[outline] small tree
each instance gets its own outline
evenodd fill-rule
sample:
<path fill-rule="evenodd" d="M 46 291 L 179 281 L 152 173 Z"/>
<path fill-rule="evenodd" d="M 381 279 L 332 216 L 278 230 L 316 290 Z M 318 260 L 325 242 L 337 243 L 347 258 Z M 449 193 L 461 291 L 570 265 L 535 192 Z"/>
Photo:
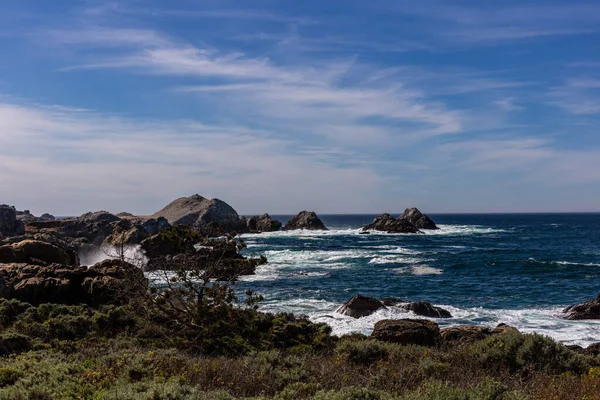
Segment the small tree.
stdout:
<path fill-rule="evenodd" d="M 149 296 L 150 306 L 175 327 L 189 332 L 192 336 L 207 338 L 211 336 L 210 330 L 214 331 L 215 326 L 225 321 L 232 322 L 240 308 L 235 292 L 235 284 L 241 274 L 249 272 L 267 259 L 246 259 L 239 254 L 247 245 L 233 234 L 217 239 L 208 239 L 200 246 L 189 248 L 186 252 L 173 257 L 166 257 L 161 260 L 157 269 L 162 277 L 164 286 L 152 288 Z M 257 302 L 263 298 L 247 290 L 244 305 L 253 309 L 257 309 Z"/>

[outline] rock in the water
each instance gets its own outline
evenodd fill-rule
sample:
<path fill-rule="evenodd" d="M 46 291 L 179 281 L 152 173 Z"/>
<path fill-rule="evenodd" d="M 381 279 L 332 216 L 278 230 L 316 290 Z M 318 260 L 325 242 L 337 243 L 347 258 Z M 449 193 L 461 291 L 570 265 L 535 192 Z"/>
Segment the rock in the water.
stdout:
<path fill-rule="evenodd" d="M 580 304 L 568 307 L 563 310 L 563 313 L 566 313 L 565 319 L 572 320 L 600 319 L 600 292 L 596 298 Z"/>
<path fill-rule="evenodd" d="M 383 231 L 389 233 L 419 233 L 420 231 L 409 221 L 401 217 L 397 219 L 386 213 L 382 215 L 377 217 L 370 225 L 363 227 L 363 230 L 374 230 Z"/>
<path fill-rule="evenodd" d="M 412 344 L 426 346 L 436 346 L 440 341 L 440 330 L 438 325 L 434 322 L 428 320 L 416 319 L 403 319 L 399 320 L 382 320 L 377 322 L 370 337 L 386 342 L 405 344 Z"/>
<path fill-rule="evenodd" d="M 289 220 L 284 226 L 284 230 L 296 230 L 300 229 L 313 230 L 328 230 L 314 211 L 302 211 L 297 215 Z"/>
<path fill-rule="evenodd" d="M 0 291 L 3 297 L 10 298 L 15 298 L 35 305 L 44 303 L 77 304 L 83 303 L 92 305 L 107 304 L 119 304 L 129 301 L 133 296 L 145 293 L 147 289 L 147 281 L 141 270 L 130 264 L 115 260 L 107 260 L 90 268 L 55 264 L 43 266 L 19 263 L 9 264 L 0 264 L 0 277 L 4 283 L 4 288 Z"/>
<path fill-rule="evenodd" d="M 24 240 L 19 242 L 0 246 L 0 263 L 19 263 L 42 264 L 49 264 L 56 263 L 66 265 L 78 265 L 78 261 L 77 254 L 73 251 L 66 248 L 62 248 L 57 245 L 37 240 Z"/>
<path fill-rule="evenodd" d="M 264 215 L 260 216 L 255 216 L 247 220 L 247 225 L 250 232 L 272 232 L 281 230 L 282 225 L 280 221 L 273 219 L 270 215 L 265 213 Z"/>
<path fill-rule="evenodd" d="M 470 344 L 477 341 L 485 339 L 491 336 L 512 333 L 520 333 L 516 328 L 503 324 L 499 324 L 496 328 L 492 329 L 483 326 L 465 325 L 455 326 L 441 329 L 440 333 L 443 343 L 447 345 L 466 344 Z"/>
<path fill-rule="evenodd" d="M 17 212 L 15 208 L 7 205 L 0 205 L 0 237 L 5 236 L 13 236 L 20 235 L 24 234 L 25 230 L 23 222 L 19 221 L 17 218 Z"/>
<path fill-rule="evenodd" d="M 409 311 L 411 311 L 420 316 L 430 317 L 435 318 L 453 318 L 450 312 L 442 308 L 434 306 L 427 302 L 414 302 L 401 306 L 401 307 Z"/>
<path fill-rule="evenodd" d="M 216 235 L 224 234 L 233 232 L 242 233 L 248 231 L 246 223 L 231 206 L 219 199 L 207 199 L 197 194 L 189 197 L 183 197 L 175 200 L 161 210 L 154 214 L 152 218 L 164 217 L 172 226 L 190 226 L 196 231 L 203 234 Z"/>
<path fill-rule="evenodd" d="M 403 214 L 400 218 L 407 220 L 413 224 L 416 228 L 421 229 L 428 229 L 432 230 L 439 229 L 433 220 L 426 215 L 422 214 L 418 209 L 413 207 L 414 208 L 407 208 Z"/>
<path fill-rule="evenodd" d="M 337 312 L 354 318 L 358 318 L 370 315 L 380 309 L 385 307 L 382 302 L 376 299 L 360 295 L 354 296 L 338 309 Z"/>

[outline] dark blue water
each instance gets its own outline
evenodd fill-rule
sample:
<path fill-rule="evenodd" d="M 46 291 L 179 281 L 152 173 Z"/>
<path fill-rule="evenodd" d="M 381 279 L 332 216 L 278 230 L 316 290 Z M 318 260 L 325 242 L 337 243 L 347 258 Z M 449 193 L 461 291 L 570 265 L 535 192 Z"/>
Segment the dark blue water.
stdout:
<path fill-rule="evenodd" d="M 448 307 L 456 317 L 442 324 L 471 323 L 492 325 L 499 322 L 508 322 L 526 331 L 538 331 L 568 342 L 585 344 L 590 341 L 600 341 L 600 325 L 596 322 L 569 322 L 561 320 L 558 312 L 562 307 L 594 297 L 600 288 L 600 214 L 498 214 L 470 215 L 430 215 L 442 229 L 421 235 L 399 234 L 381 234 L 359 235 L 359 228 L 373 221 L 374 215 L 324 215 L 320 217 L 331 230 L 327 232 L 294 231 L 242 236 L 248 244 L 247 254 L 265 254 L 269 260 L 268 264 L 259 268 L 256 275 L 241 282 L 241 289 L 250 288 L 265 296 L 264 309 L 271 311 L 288 311 L 308 314 L 312 319 L 330 323 L 336 333 L 355 331 L 368 332 L 376 320 L 385 317 L 408 317 L 398 310 L 388 310 L 358 321 L 335 314 L 335 309 L 351 296 L 358 293 L 380 298 L 395 297 L 408 301 L 425 300 Z M 291 216 L 274 216 L 284 222 Z"/>

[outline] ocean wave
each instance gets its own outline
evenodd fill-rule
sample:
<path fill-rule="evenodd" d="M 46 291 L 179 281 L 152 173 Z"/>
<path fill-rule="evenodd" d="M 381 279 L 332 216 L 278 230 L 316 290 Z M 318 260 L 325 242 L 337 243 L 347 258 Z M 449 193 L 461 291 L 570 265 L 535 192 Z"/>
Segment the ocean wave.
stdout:
<path fill-rule="evenodd" d="M 397 274 L 410 274 L 419 276 L 422 275 L 439 275 L 443 274 L 443 270 L 426 265 L 414 265 L 416 266 L 405 267 L 393 269 L 392 271 Z"/>
<path fill-rule="evenodd" d="M 385 255 L 381 255 L 373 258 L 369 261 L 369 264 L 399 264 L 397 263 L 406 264 L 415 264 L 423 262 L 434 261 L 436 260 L 432 259 L 425 259 L 414 257 L 408 257 Z"/>
<path fill-rule="evenodd" d="M 493 327 L 500 323 L 504 323 L 514 327 L 523 333 L 535 333 L 545 335 L 565 344 L 573 344 L 586 346 L 600 341 L 600 321 L 570 321 L 559 318 L 560 309 L 554 308 L 539 308 L 517 310 L 470 308 L 462 309 L 446 305 L 440 305 L 452 313 L 453 318 L 443 319 L 425 318 L 432 320 L 439 324 L 441 328 L 466 324 Z M 337 304 L 328 310 L 321 310 L 308 313 L 310 319 L 316 322 L 324 322 L 331 326 L 334 335 L 342 335 L 352 333 L 360 333 L 368 335 L 372 332 L 375 323 L 383 319 L 424 318 L 413 313 L 397 307 L 390 307 L 380 310 L 369 316 L 357 319 L 339 314 L 335 312 L 341 304 Z"/>
<path fill-rule="evenodd" d="M 596 263 L 583 263 L 564 261 L 553 261 L 552 263 L 560 265 L 570 265 L 589 266 L 600 266 L 600 264 Z"/>
<path fill-rule="evenodd" d="M 507 232 L 506 230 L 488 227 L 477 225 L 438 225 L 439 230 L 422 230 L 427 235 L 462 235 L 485 234 L 491 234 Z"/>

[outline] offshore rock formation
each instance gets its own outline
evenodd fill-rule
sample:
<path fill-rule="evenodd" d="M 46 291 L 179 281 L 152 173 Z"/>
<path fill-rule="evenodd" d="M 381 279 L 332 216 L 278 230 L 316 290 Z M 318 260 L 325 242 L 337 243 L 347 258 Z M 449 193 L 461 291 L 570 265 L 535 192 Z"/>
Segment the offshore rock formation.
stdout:
<path fill-rule="evenodd" d="M 328 230 L 314 211 L 302 211 L 297 215 L 289 220 L 284 227 L 284 230 L 296 230 L 300 229 L 313 230 Z"/>
<path fill-rule="evenodd" d="M 414 302 L 400 306 L 406 310 L 414 312 L 416 315 L 434 318 L 453 318 L 450 312 L 440 307 L 434 306 L 427 302 Z"/>
<path fill-rule="evenodd" d="M 596 298 L 590 300 L 580 304 L 568 307 L 563 310 L 563 313 L 568 314 L 563 318 L 570 320 L 581 320 L 596 319 L 600 319 L 600 292 Z"/>
<path fill-rule="evenodd" d="M 11 207 L 7 205 L 0 205 L 0 238 L 3 236 L 11 236 L 20 235 L 24 234 L 25 229 L 23 223 L 17 219 L 17 212 L 15 207 Z"/>
<path fill-rule="evenodd" d="M 35 305 L 44 303 L 77 304 L 85 303 L 90 305 L 111 304 L 120 304 L 135 294 L 145 293 L 148 283 L 141 270 L 133 265 L 117 260 L 106 260 L 89 268 L 56 264 L 45 266 L 34 265 L 23 263 L 0 264 L 0 297 L 17 299 Z"/>
<path fill-rule="evenodd" d="M 417 229 L 428 229 L 432 230 L 439 229 L 433 220 L 426 215 L 422 214 L 417 208 L 407 208 L 404 212 L 400 218 L 407 220 L 414 225 Z"/>
<path fill-rule="evenodd" d="M 363 227 L 363 230 L 374 230 L 383 231 L 389 233 L 420 233 L 419 229 L 417 228 L 409 221 L 400 217 L 396 219 L 389 214 L 385 212 L 383 215 L 376 217 L 374 221 L 369 225 Z"/>
<path fill-rule="evenodd" d="M 354 318 L 358 318 L 370 315 L 382 308 L 386 308 L 382 302 L 376 299 L 360 295 L 354 296 L 338 309 L 337 312 Z"/>
<path fill-rule="evenodd" d="M 421 233 L 419 229 L 438 229 L 438 228 L 434 221 L 427 216 L 423 214 L 416 208 L 407 208 L 401 216 L 396 219 L 388 213 L 385 213 L 375 218 L 372 224 L 363 227 L 363 231 L 374 230 L 383 231 L 389 233 Z"/>
<path fill-rule="evenodd" d="M 255 216 L 247 220 L 247 226 L 250 232 L 256 233 L 263 232 L 272 232 L 281 230 L 282 225 L 280 221 L 273 219 L 270 215 L 265 213 L 261 216 Z"/>
<path fill-rule="evenodd" d="M 161 210 L 151 216 L 153 218 L 157 218 L 164 217 L 172 226 L 189 226 L 198 233 L 213 235 L 223 234 L 233 232 L 243 233 L 248 231 L 245 219 L 241 218 L 235 210 L 229 205 L 223 201 L 218 199 L 207 199 L 197 194 L 189 197 L 183 197 L 175 200 Z"/>

